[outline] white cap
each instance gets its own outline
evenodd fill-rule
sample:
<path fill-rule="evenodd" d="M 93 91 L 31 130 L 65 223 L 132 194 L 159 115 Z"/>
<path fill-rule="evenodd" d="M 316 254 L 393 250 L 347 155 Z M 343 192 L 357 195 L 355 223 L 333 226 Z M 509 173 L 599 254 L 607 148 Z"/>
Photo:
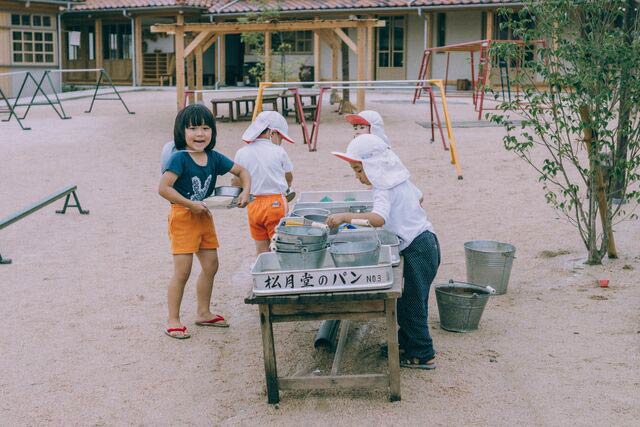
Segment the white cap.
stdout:
<path fill-rule="evenodd" d="M 390 189 L 410 178 L 410 174 L 399 158 L 381 138 L 372 134 L 363 134 L 353 139 L 349 144 L 345 153 L 339 152 L 331 152 L 336 156 L 351 163 L 357 162 L 361 162 L 365 173 L 375 189 Z"/>
<path fill-rule="evenodd" d="M 261 133 L 268 129 L 278 132 L 282 137 L 284 139 L 291 143 L 295 142 L 288 134 L 288 125 L 284 117 L 279 113 L 275 111 L 263 111 L 255 119 L 242 135 L 242 140 L 248 143 L 255 141 Z"/>
<path fill-rule="evenodd" d="M 365 110 L 355 114 L 349 114 L 344 117 L 351 125 L 362 125 L 371 126 L 370 133 L 380 137 L 385 143 L 389 145 L 389 140 L 384 131 L 384 123 L 380 114 L 375 111 L 369 110 Z"/>

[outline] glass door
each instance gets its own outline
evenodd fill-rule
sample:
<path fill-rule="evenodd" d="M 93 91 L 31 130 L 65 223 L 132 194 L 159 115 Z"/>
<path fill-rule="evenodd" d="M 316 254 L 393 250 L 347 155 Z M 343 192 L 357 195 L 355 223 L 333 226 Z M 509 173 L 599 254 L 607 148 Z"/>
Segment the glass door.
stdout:
<path fill-rule="evenodd" d="M 397 80 L 406 78 L 406 62 L 405 58 L 406 46 L 406 17 L 402 16 L 394 16 L 390 17 L 381 17 L 380 19 L 385 21 L 386 25 L 377 29 L 376 74 L 377 79 L 382 80 Z"/>

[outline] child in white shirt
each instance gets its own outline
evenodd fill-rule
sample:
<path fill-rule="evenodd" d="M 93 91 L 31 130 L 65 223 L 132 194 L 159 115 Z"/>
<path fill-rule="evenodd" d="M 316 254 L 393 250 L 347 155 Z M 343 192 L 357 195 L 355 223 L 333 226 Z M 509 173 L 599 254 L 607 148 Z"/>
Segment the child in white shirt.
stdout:
<path fill-rule="evenodd" d="M 372 134 L 356 136 L 349 144 L 346 153 L 332 153 L 349 162 L 359 182 L 373 187 L 374 196 L 373 211 L 368 213 L 342 213 L 329 216 L 327 223 L 331 228 L 354 219 L 367 219 L 373 227 L 383 227 L 400 237 L 400 248 L 404 261 L 404 288 L 402 297 L 398 301 L 397 309 L 399 329 L 398 334 L 401 357 L 401 366 L 410 368 L 435 369 L 435 352 L 427 324 L 428 314 L 428 299 L 431 284 L 437 272 L 440 262 L 440 250 L 437 238 L 421 204 L 422 194 L 409 180 L 410 173 L 395 154 L 382 139 Z"/>
<path fill-rule="evenodd" d="M 283 139 L 291 143 L 295 142 L 288 136 L 288 124 L 282 115 L 274 111 L 264 111 L 257 116 L 255 120 L 243 134 L 242 139 L 247 145 L 237 151 L 234 161 L 248 170 L 252 178 L 251 193 L 256 199 L 247 206 L 250 232 L 255 242 L 257 253 L 268 252 L 270 240 L 275 233 L 275 228 L 287 212 L 287 203 L 286 194 L 291 185 L 293 178 L 293 166 L 286 152 L 280 145 Z"/>

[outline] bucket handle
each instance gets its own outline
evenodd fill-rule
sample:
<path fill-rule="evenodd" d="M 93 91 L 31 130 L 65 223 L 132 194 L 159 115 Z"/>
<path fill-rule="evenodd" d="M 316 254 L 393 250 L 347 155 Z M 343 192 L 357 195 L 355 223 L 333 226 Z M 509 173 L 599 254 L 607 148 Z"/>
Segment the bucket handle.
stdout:
<path fill-rule="evenodd" d="M 376 235 L 378 246 L 381 246 L 381 240 L 380 240 L 377 228 L 372 226 L 369 220 L 365 219 L 353 219 L 349 222 L 353 225 L 354 225 L 373 228 Z"/>
<path fill-rule="evenodd" d="M 496 294 L 496 290 L 492 287 L 487 285 L 483 286 L 466 282 L 458 281 L 454 281 L 453 279 L 449 279 L 449 284 L 455 286 L 455 282 L 463 284 L 480 289 L 481 290 L 486 291 L 493 295 L 494 294 Z"/>

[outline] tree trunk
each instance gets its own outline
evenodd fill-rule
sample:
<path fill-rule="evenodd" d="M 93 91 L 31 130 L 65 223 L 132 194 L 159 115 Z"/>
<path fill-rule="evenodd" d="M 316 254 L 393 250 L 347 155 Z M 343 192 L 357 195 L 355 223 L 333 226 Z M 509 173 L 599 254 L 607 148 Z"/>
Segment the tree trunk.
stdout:
<path fill-rule="evenodd" d="M 612 171 L 613 172 L 611 190 L 612 197 L 623 201 L 625 194 L 626 170 L 625 161 L 626 163 L 630 123 L 630 116 L 631 106 L 629 102 L 629 87 L 632 69 L 624 68 L 621 73 L 620 86 L 620 112 L 617 129 L 618 133 L 618 138 L 616 146 L 616 154 L 613 160 Z M 626 12 L 623 25 L 625 34 L 624 43 L 630 51 L 632 49 L 633 37 L 633 33 L 637 16 L 635 0 L 627 0 Z"/>
<path fill-rule="evenodd" d="M 604 239 L 606 239 L 607 251 L 610 258 L 617 258 L 617 252 L 610 219 L 610 215 L 605 194 L 604 178 L 602 168 L 596 159 L 597 155 L 593 145 L 594 136 L 593 131 L 590 126 L 591 120 L 588 106 L 582 106 L 579 111 L 581 119 L 585 126 L 583 130 L 585 143 L 589 157 L 590 171 L 589 190 L 589 221 L 587 233 L 588 239 L 588 248 L 589 254 L 587 264 L 601 264 L 602 258 L 605 255 L 599 251 L 597 243 L 597 229 L 595 219 L 595 210 L 596 200 L 600 216 Z"/>
<path fill-rule="evenodd" d="M 349 64 L 349 48 L 346 43 L 342 42 L 341 45 L 341 54 L 342 76 L 342 81 L 350 81 Z M 342 99 L 340 104 L 339 111 L 341 114 L 345 113 L 347 114 L 355 112 L 355 107 L 350 102 L 350 92 L 348 88 L 342 89 Z"/>

